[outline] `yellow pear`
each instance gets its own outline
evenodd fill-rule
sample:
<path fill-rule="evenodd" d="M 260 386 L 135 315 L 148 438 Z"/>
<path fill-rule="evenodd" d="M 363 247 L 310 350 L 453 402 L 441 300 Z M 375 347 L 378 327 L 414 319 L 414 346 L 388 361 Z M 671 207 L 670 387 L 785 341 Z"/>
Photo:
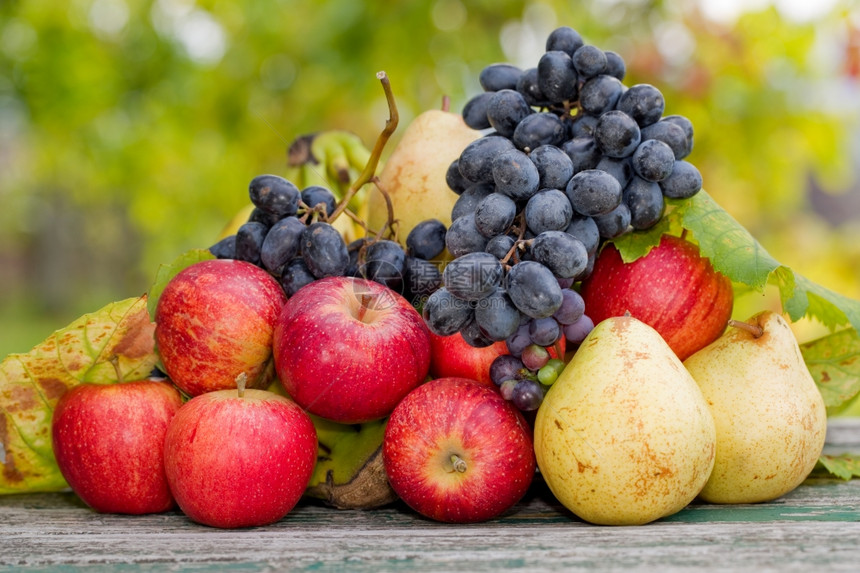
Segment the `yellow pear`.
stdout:
<path fill-rule="evenodd" d="M 393 205 L 394 217 L 399 220 L 398 239 L 403 245 L 409 232 L 421 221 L 434 218 L 449 226 L 452 208 L 458 197 L 447 185 L 446 174 L 451 163 L 458 158 L 465 147 L 480 136 L 480 132 L 469 128 L 459 114 L 438 110 L 429 110 L 420 114 L 410 123 L 379 176 L 379 186 L 389 194 Z M 389 217 L 384 198 L 378 190 L 372 189 L 369 201 L 368 226 L 375 231 L 381 229 Z"/>
<path fill-rule="evenodd" d="M 713 343 L 689 357 L 684 364 L 699 385 L 713 415 L 717 432 L 717 444 L 714 470 L 699 497 L 712 503 L 752 503 L 776 499 L 797 487 L 813 469 L 823 449 L 826 430 L 826 414 L 823 400 L 803 360 L 796 340 L 787 322 L 777 313 L 766 311 L 749 318 L 747 328 L 731 328 Z"/>
<path fill-rule="evenodd" d="M 605 319 L 590 333 L 547 394 L 537 413 L 534 442 L 537 461 L 542 475 L 556 498 L 577 516 L 592 523 L 608 525 L 642 524 L 676 513 L 694 499 L 706 482 L 713 466 L 716 436 L 713 420 L 700 390 L 673 351 L 653 328 L 630 316 Z"/>

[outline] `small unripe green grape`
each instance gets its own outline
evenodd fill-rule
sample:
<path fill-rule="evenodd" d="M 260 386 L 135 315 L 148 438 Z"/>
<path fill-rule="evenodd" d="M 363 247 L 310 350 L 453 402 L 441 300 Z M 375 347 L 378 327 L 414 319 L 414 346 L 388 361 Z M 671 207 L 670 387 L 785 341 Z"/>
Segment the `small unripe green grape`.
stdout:
<path fill-rule="evenodd" d="M 538 370 L 537 376 L 540 383 L 546 386 L 552 385 L 557 379 L 564 368 L 565 364 L 562 360 L 555 358 L 548 361 L 543 367 Z"/>

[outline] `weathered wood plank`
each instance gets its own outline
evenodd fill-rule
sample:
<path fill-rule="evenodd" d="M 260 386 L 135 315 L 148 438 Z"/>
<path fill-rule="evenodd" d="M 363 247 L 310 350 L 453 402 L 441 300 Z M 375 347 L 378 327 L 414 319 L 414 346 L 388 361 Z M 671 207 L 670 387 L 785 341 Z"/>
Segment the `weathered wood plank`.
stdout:
<path fill-rule="evenodd" d="M 374 511 L 336 511 L 311 502 L 303 502 L 283 520 L 269 527 L 226 531 L 195 525 L 178 512 L 139 517 L 95 514 L 70 493 L 0 496 L 0 571 L 55 571 L 60 567 L 65 571 L 258 571 L 262 570 L 365 571 L 436 571 L 456 569 L 473 572 L 524 569 L 531 571 L 592 569 L 636 571 L 742 570 L 781 571 L 855 571 L 860 569 L 860 480 L 848 481 L 814 478 L 783 498 L 766 504 L 722 506 L 695 503 L 676 515 L 648 525 L 635 527 L 600 527 L 583 523 L 558 504 L 538 481 L 525 499 L 501 519 L 469 526 L 440 524 L 421 518 L 400 503 Z M 860 450 L 860 420 L 834 421 L 828 435 L 829 446 L 841 452 Z"/>

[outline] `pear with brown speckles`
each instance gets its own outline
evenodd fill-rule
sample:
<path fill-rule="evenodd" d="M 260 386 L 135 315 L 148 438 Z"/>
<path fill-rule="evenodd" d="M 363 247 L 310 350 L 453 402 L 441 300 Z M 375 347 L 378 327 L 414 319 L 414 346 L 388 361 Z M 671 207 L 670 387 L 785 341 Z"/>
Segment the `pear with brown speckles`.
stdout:
<path fill-rule="evenodd" d="M 800 484 L 812 470 L 822 451 L 826 432 L 826 415 L 824 402 L 803 360 L 796 340 L 787 322 L 777 313 L 766 311 L 754 316 L 745 323 L 737 323 L 720 338 L 687 359 L 684 364 L 698 383 L 708 403 L 716 424 L 717 442 L 715 466 L 710 478 L 700 495 L 703 500 L 713 503 L 753 503 L 774 499 L 788 493 Z"/>
<path fill-rule="evenodd" d="M 542 475 L 553 493 L 562 504 L 582 519 L 596 524 L 621 525 L 643 524 L 678 512 L 694 499 L 707 481 L 713 465 L 716 439 L 714 423 L 699 387 L 667 344 L 653 328 L 630 316 L 607 318 L 593 329 L 547 394 L 537 414 L 534 440 L 537 461 Z"/>

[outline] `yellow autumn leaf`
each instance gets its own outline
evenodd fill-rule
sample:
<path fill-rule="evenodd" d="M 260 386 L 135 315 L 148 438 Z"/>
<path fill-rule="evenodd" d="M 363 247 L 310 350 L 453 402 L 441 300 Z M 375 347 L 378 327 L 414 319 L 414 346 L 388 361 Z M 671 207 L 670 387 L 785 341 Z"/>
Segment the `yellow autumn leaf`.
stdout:
<path fill-rule="evenodd" d="M 114 361 L 125 380 L 143 379 L 148 376 L 157 360 L 154 350 L 154 325 L 147 314 L 146 296 L 111 303 L 93 313 L 84 315 L 64 328 L 58 330 L 26 354 L 10 354 L 0 365 L 0 494 L 59 490 L 67 487 L 53 456 L 51 436 L 51 419 L 56 402 L 67 389 L 84 382 L 106 384 L 118 381 Z"/>

